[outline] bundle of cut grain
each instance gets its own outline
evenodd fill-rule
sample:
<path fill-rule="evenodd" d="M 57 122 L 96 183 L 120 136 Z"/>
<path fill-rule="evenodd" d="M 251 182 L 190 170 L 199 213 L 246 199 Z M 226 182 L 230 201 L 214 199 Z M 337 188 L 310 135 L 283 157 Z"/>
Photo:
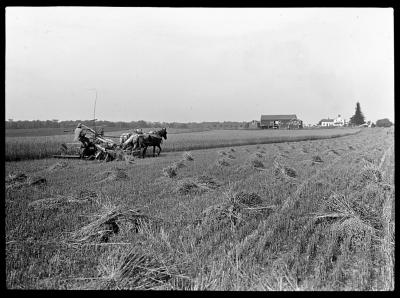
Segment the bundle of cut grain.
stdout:
<path fill-rule="evenodd" d="M 138 254 L 136 250 L 132 249 L 130 253 L 124 258 L 118 272 L 118 278 L 125 280 L 130 286 L 134 285 L 134 288 L 138 289 L 142 288 L 147 289 L 157 286 L 164 283 L 168 281 L 171 277 L 169 270 L 164 264 L 160 262 L 155 259 L 143 254 Z"/>
<path fill-rule="evenodd" d="M 46 184 L 47 182 L 46 178 L 40 177 L 39 176 L 35 177 L 29 177 L 23 173 L 19 173 L 21 174 L 10 174 L 6 180 L 6 189 L 15 187 L 17 188 L 24 185 L 39 185 Z"/>
<path fill-rule="evenodd" d="M 175 164 L 171 164 L 173 165 L 168 166 L 162 170 L 164 176 L 171 178 L 175 177 L 176 175 L 177 177 L 177 165 Z"/>
<path fill-rule="evenodd" d="M 334 193 L 324 200 L 321 211 L 314 217 L 310 218 L 304 226 L 299 231 L 299 241 L 293 245 L 292 256 L 294 266 L 291 270 L 298 270 L 307 266 L 317 273 L 318 280 L 325 281 L 331 279 L 336 280 L 338 276 L 346 276 L 351 280 L 351 284 L 345 284 L 353 288 L 358 288 L 362 283 L 369 282 L 371 277 L 371 273 L 364 262 L 362 269 L 358 266 L 358 260 L 370 262 L 375 258 L 372 248 L 372 239 L 375 238 L 375 230 L 366 219 L 361 216 L 353 206 L 350 198 L 338 193 Z M 306 277 L 305 271 L 298 276 Z M 358 276 L 350 277 L 351 273 Z"/>
<path fill-rule="evenodd" d="M 297 174 L 295 170 L 294 169 L 287 166 L 284 166 L 283 171 L 284 169 L 284 173 L 287 177 L 288 176 L 292 178 L 296 178 L 297 176 Z"/>
<path fill-rule="evenodd" d="M 24 174 L 21 174 L 17 175 L 10 175 L 8 179 L 6 179 L 6 190 L 18 189 L 24 186 L 42 186 L 47 183 L 47 182 L 46 178 L 40 177 L 29 177 Z"/>
<path fill-rule="evenodd" d="M 102 214 L 100 214 L 98 219 L 92 222 L 86 226 L 72 233 L 72 240 L 79 242 L 108 242 L 110 237 L 115 234 L 119 233 L 120 228 L 118 224 L 119 221 L 129 221 L 134 227 L 136 233 L 143 221 L 148 221 L 150 218 L 137 209 L 128 209 L 121 207 L 115 207 Z"/>
<path fill-rule="evenodd" d="M 333 193 L 324 203 L 322 206 L 322 211 L 316 214 L 316 219 L 331 218 L 347 218 L 356 216 L 355 212 L 351 205 L 351 204 L 345 196 L 341 194 Z"/>
<path fill-rule="evenodd" d="M 256 158 L 262 158 L 265 156 L 260 152 L 255 152 L 254 154 Z"/>
<path fill-rule="evenodd" d="M 224 228 L 231 227 L 235 226 L 238 222 L 240 216 L 238 208 L 231 204 L 220 204 L 212 206 L 207 208 L 201 213 L 199 219 L 195 220 L 195 224 L 200 226 L 203 229 L 214 231 L 220 230 Z"/>
<path fill-rule="evenodd" d="M 322 158 L 318 155 L 314 155 L 312 158 L 312 161 L 315 163 L 322 163 L 323 162 Z"/>
<path fill-rule="evenodd" d="M 204 174 L 198 177 L 181 179 L 178 183 L 176 189 L 177 192 L 182 195 L 186 195 L 190 193 L 201 193 L 205 191 L 207 191 L 218 188 L 220 186 L 220 182 L 216 181 L 213 177 L 208 176 Z"/>
<path fill-rule="evenodd" d="M 240 191 L 230 198 L 230 200 L 234 203 L 242 204 L 247 206 L 250 207 L 255 207 L 259 206 L 263 204 L 263 200 L 262 199 L 258 194 L 253 192 L 249 193 L 246 193 L 242 191 Z"/>
<path fill-rule="evenodd" d="M 360 235 L 364 236 L 370 234 L 371 236 L 374 235 L 375 231 L 373 227 L 372 227 L 367 223 L 359 218 L 359 217 L 354 216 L 346 219 L 342 221 L 337 222 L 336 224 L 332 225 L 331 229 L 335 234 L 339 235 L 343 238 L 351 238 L 355 236 Z"/>
<path fill-rule="evenodd" d="M 383 231 L 383 227 L 384 225 L 383 220 L 381 214 L 381 206 L 383 205 L 378 206 L 378 204 L 374 204 L 374 202 L 369 202 L 363 199 L 357 200 L 352 199 L 352 207 L 354 211 L 360 219 L 376 230 Z M 379 194 L 377 200 L 383 202 L 384 198 L 379 199 Z"/>
<path fill-rule="evenodd" d="M 96 199 L 98 198 L 98 194 L 94 191 L 89 189 L 81 189 L 77 194 L 77 198 L 82 199 L 92 199 L 90 200 Z"/>
<path fill-rule="evenodd" d="M 105 252 L 100 260 L 100 264 L 98 268 L 100 277 L 102 275 L 104 280 L 112 280 L 116 288 L 121 289 L 141 290 L 146 289 L 155 289 L 164 284 L 171 279 L 172 265 L 170 268 L 166 267 L 166 261 L 165 259 L 161 261 L 136 247 L 130 247 L 127 249 L 121 248 L 111 252 Z"/>
<path fill-rule="evenodd" d="M 222 159 L 218 159 L 216 162 L 217 165 L 220 166 L 228 166 L 231 164 L 224 158 L 220 158 Z"/>
<path fill-rule="evenodd" d="M 10 183 L 17 182 L 25 182 L 28 178 L 24 173 L 21 173 L 17 174 L 8 174 L 10 175 L 6 178 L 6 182 Z"/>
<path fill-rule="evenodd" d="M 29 185 L 36 185 L 34 186 L 42 185 L 47 183 L 47 179 L 42 177 L 34 177 L 30 179 L 30 181 Z"/>
<path fill-rule="evenodd" d="M 274 162 L 274 172 L 275 176 L 278 176 L 288 178 L 296 178 L 297 176 L 296 170 L 284 164 L 277 159 Z"/>
<path fill-rule="evenodd" d="M 337 150 L 333 149 L 330 149 L 326 152 L 328 153 L 332 153 L 336 155 L 340 156 L 340 154 Z"/>
<path fill-rule="evenodd" d="M 202 187 L 213 189 L 215 189 L 219 187 L 220 185 L 221 184 L 212 177 L 208 176 L 204 174 L 196 178 L 196 183 Z"/>
<path fill-rule="evenodd" d="M 259 168 L 263 169 L 264 167 L 264 165 L 262 161 L 256 158 L 251 158 L 249 161 L 250 166 L 251 166 L 255 168 Z"/>
<path fill-rule="evenodd" d="M 270 215 L 275 208 L 275 206 L 266 206 L 261 198 L 256 193 L 234 192 L 228 192 L 223 203 L 206 208 L 195 222 L 204 231 L 218 231 L 228 228 L 234 228 L 251 220 L 263 218 Z"/>
<path fill-rule="evenodd" d="M 24 185 L 28 185 L 29 184 L 28 175 L 27 177 L 24 173 L 21 173 L 17 174 L 9 174 L 7 178 L 5 180 L 6 190 L 10 190 L 16 188 L 18 188 Z"/>
<path fill-rule="evenodd" d="M 179 194 L 184 195 L 195 192 L 199 192 L 199 191 L 203 190 L 194 180 L 190 178 L 186 178 L 179 181 L 176 189 Z"/>
<path fill-rule="evenodd" d="M 321 222 L 312 220 L 305 226 L 310 226 L 301 231 L 301 241 L 293 246 L 293 258 L 298 260 L 293 262 L 296 270 L 304 266 L 311 268 L 317 273 L 318 279 L 322 285 L 322 280 L 337 280 L 338 276 L 352 281 L 344 286 L 354 289 L 361 289 L 371 280 L 371 269 L 366 266 L 367 261 L 370 265 L 376 257 L 372 251 L 372 239 L 375 238 L 374 233 L 374 229 L 358 217 L 346 217 L 348 218 L 331 219 Z"/>
<path fill-rule="evenodd" d="M 379 168 L 373 164 L 368 164 L 364 166 L 364 168 L 361 173 L 361 182 L 364 183 L 370 181 L 377 183 L 382 182 L 382 174 Z"/>
<path fill-rule="evenodd" d="M 183 154 L 183 158 L 186 160 L 191 161 L 195 160 L 194 159 L 191 153 L 189 152 L 184 152 Z"/>
<path fill-rule="evenodd" d="M 362 161 L 364 161 L 364 163 L 369 164 L 374 164 L 374 160 L 373 157 L 368 156 L 364 155 L 362 156 L 360 157 L 362 157 Z"/>
<path fill-rule="evenodd" d="M 222 156 L 226 155 L 228 154 L 224 151 L 219 151 L 218 154 Z"/>

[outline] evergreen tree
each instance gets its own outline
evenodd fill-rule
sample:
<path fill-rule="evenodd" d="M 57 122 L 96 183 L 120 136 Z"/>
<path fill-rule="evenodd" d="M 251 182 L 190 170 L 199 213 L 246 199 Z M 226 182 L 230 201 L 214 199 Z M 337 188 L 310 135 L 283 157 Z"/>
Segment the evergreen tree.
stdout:
<path fill-rule="evenodd" d="M 355 113 L 350 119 L 350 124 L 356 125 L 360 125 L 365 123 L 365 118 L 361 111 L 360 105 L 358 101 L 356 104 L 356 109 Z"/>

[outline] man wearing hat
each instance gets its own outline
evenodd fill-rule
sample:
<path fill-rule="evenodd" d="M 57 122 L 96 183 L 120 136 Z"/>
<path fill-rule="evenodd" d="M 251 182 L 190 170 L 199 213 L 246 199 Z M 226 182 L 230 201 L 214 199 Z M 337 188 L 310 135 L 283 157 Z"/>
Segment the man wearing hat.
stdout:
<path fill-rule="evenodd" d="M 82 125 L 83 124 L 79 123 L 76 128 L 75 131 L 75 136 L 74 141 L 78 141 L 82 142 L 85 147 L 89 145 L 90 143 L 89 139 L 85 136 L 85 133 L 83 129 L 82 130 Z"/>

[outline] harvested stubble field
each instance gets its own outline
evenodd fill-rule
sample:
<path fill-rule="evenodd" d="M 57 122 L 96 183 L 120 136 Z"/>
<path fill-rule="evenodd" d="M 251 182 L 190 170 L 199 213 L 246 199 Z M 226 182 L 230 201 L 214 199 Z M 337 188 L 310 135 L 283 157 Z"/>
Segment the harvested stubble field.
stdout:
<path fill-rule="evenodd" d="M 310 140 L 325 138 L 334 138 L 340 136 L 357 133 L 357 129 L 346 128 L 340 129 L 289 130 L 285 131 L 281 130 L 222 130 L 200 131 L 195 132 L 190 130 L 176 129 L 168 129 L 168 140 L 162 144 L 162 151 L 167 152 L 191 150 L 243 145 L 289 141 Z M 73 141 L 73 134 L 64 135 L 42 136 L 6 137 L 5 156 L 5 161 L 13 161 L 45 158 L 60 153 L 60 147 L 61 143 L 68 143 Z M 120 136 L 124 131 L 107 132 L 107 135 L 114 136 Z M 147 155 L 152 154 L 149 149 Z M 143 131 L 148 131 L 151 129 L 146 129 Z"/>
<path fill-rule="evenodd" d="M 6 163 L 6 286 L 11 289 L 164 289 L 191 290 L 394 290 L 394 129 L 363 129 L 359 134 L 332 139 L 223 148 L 164 153 L 158 158 L 138 159 L 132 164 L 121 162 L 110 163 L 70 160 L 56 166 L 57 160 L 46 159 Z M 44 183 L 32 184 L 40 176 Z M 216 161 L 223 159 L 228 162 L 225 166 Z M 169 175 L 168 168 L 172 168 L 176 175 Z"/>

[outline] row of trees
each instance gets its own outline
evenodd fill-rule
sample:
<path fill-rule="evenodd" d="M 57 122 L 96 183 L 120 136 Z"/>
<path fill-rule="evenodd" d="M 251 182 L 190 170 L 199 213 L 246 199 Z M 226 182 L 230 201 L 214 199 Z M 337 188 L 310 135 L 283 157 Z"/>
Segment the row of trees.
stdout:
<path fill-rule="evenodd" d="M 150 122 L 142 120 L 136 121 L 124 122 L 120 121 L 116 122 L 106 121 L 101 120 L 96 122 L 96 126 L 122 129 L 151 128 L 163 127 L 187 129 L 233 129 L 246 128 L 246 122 L 234 122 L 230 121 L 218 122 L 199 122 L 201 123 L 193 122 L 188 123 L 170 122 Z M 59 128 L 70 129 L 76 127 L 77 123 L 82 123 L 86 125 L 93 126 L 93 120 L 75 120 L 59 121 L 55 119 L 43 121 L 38 120 L 28 121 L 14 121 L 10 119 L 5 123 L 6 129 L 18 129 L 41 128 Z M 355 113 L 350 119 L 349 125 L 359 126 L 366 123 L 365 118 L 361 110 L 360 103 L 357 101 Z M 386 119 L 381 119 L 376 122 L 376 126 L 381 127 L 389 127 L 394 124 L 389 119 L 385 118 Z"/>
<path fill-rule="evenodd" d="M 203 122 L 199 123 L 193 122 L 188 123 L 170 122 L 151 122 L 142 120 L 126 122 L 118 121 L 119 122 L 103 121 L 95 121 L 95 125 L 105 127 L 123 129 L 148 128 L 154 128 L 165 127 L 183 129 L 198 129 L 202 128 L 209 129 L 229 129 L 242 128 L 245 124 L 242 122 L 233 122 L 229 121 L 219 122 Z M 26 120 L 22 121 L 14 121 L 11 119 L 5 122 L 6 129 L 21 129 L 44 128 L 59 128 L 68 129 L 75 128 L 79 122 L 92 127 L 94 124 L 93 120 L 70 120 L 66 121 L 50 120 L 43 121 L 37 120 L 30 121 Z"/>

